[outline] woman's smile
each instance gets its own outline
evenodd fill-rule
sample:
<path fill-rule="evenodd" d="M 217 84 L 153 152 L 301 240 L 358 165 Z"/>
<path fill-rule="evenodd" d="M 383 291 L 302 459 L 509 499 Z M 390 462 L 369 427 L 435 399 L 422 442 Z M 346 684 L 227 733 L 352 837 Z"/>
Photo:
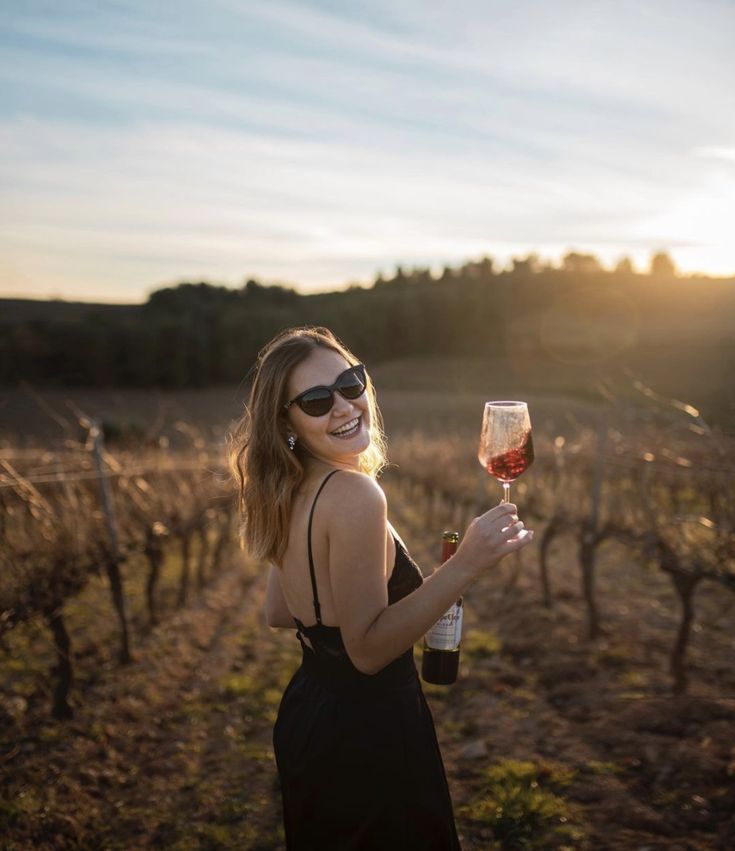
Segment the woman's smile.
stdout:
<path fill-rule="evenodd" d="M 329 433 L 332 435 L 343 439 L 352 437 L 358 431 L 362 421 L 362 415 L 354 418 L 347 423 L 341 426 L 336 430 Z"/>

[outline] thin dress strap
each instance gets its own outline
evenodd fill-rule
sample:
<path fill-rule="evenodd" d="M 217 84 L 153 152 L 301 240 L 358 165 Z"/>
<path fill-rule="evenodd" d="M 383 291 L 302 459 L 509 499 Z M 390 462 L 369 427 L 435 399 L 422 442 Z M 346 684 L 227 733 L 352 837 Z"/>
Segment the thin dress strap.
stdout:
<path fill-rule="evenodd" d="M 311 580 L 314 598 L 313 601 L 317 624 L 321 624 L 320 605 L 318 598 L 316 578 L 313 560 L 311 536 L 312 522 L 317 499 L 327 482 L 338 470 L 334 470 L 325 477 L 316 493 L 311 509 L 308 524 L 308 555 Z"/>

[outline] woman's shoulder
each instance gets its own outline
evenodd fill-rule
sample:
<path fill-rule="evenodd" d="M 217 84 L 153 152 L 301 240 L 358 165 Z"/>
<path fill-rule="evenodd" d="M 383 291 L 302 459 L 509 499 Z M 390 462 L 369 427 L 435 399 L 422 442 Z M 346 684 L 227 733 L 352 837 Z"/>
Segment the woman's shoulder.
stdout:
<path fill-rule="evenodd" d="M 338 470 L 336 475 L 331 476 L 329 483 L 325 490 L 332 512 L 337 515 L 347 512 L 361 511 L 386 513 L 386 497 L 378 482 L 371 476 L 363 472 L 348 470 Z"/>

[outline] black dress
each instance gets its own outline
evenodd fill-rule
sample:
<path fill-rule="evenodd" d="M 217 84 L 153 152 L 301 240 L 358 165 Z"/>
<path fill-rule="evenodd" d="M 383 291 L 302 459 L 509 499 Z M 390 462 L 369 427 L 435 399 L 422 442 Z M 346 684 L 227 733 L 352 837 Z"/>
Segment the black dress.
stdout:
<path fill-rule="evenodd" d="M 316 500 L 333 471 L 323 480 L 312 505 L 308 529 L 308 552 L 317 623 L 307 627 L 294 617 L 302 647 L 302 663 L 290 681 L 281 700 L 272 738 L 281 787 L 287 851 L 461 851 L 456 831 L 448 786 L 431 713 L 423 694 L 411 647 L 373 676 L 358 671 L 346 653 L 339 628 L 322 625 L 311 546 L 311 527 Z M 396 560 L 388 585 L 389 604 L 397 602 L 422 584 L 422 573 L 396 538 Z M 303 641 L 306 635 L 314 650 Z"/>

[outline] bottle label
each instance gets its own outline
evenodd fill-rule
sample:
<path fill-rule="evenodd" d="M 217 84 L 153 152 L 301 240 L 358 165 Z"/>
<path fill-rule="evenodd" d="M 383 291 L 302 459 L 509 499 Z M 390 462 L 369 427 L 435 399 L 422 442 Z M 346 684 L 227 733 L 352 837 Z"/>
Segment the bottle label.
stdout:
<path fill-rule="evenodd" d="M 439 650 L 453 651 L 458 648 L 461 638 L 463 611 L 463 606 L 455 603 L 434 625 L 425 635 L 426 644 L 430 649 Z"/>

